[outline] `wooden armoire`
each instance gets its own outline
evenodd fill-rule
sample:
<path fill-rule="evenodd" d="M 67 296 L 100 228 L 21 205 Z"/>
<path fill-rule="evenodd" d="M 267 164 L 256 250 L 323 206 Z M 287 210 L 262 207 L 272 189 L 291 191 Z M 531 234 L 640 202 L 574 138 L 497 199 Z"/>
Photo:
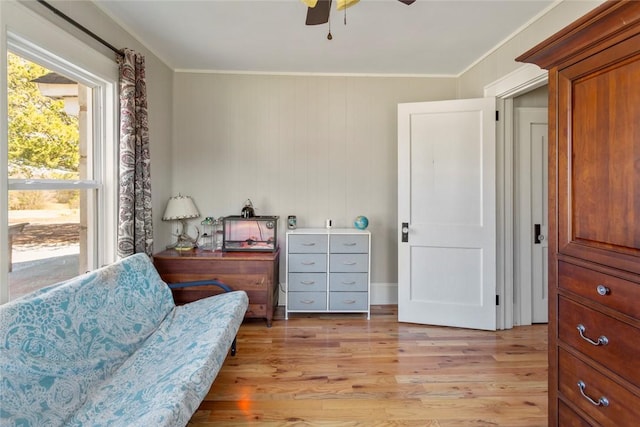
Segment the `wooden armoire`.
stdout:
<path fill-rule="evenodd" d="M 640 426 L 640 1 L 607 1 L 577 21 L 522 55 L 516 60 L 536 64 L 549 72 L 549 426 Z"/>

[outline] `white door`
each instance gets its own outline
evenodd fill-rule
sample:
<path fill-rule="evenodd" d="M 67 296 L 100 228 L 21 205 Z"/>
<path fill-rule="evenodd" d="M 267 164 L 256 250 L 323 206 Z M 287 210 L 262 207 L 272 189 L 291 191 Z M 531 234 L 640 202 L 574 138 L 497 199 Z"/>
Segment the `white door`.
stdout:
<path fill-rule="evenodd" d="M 516 142 L 517 161 L 517 187 L 518 212 L 516 220 L 518 232 L 516 246 L 519 254 L 516 267 L 518 296 L 520 313 L 520 325 L 548 322 L 547 292 L 548 258 L 547 220 L 548 206 L 547 194 L 548 174 L 547 162 L 548 138 L 548 110 L 544 108 L 517 108 L 515 112 L 517 137 Z"/>
<path fill-rule="evenodd" d="M 496 329 L 496 219 L 495 98 L 398 104 L 398 219 L 399 223 L 398 308 L 399 321 L 492 330 Z"/>

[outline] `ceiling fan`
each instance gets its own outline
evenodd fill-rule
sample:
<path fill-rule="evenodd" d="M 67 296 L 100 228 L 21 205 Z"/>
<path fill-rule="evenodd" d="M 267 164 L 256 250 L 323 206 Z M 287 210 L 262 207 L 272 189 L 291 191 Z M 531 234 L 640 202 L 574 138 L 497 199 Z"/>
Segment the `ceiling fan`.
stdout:
<path fill-rule="evenodd" d="M 305 25 L 317 25 L 327 23 L 329 19 L 332 0 L 300 0 L 308 6 Z M 340 11 L 352 6 L 359 2 L 359 0 L 337 0 L 336 10 Z M 405 4 L 409 5 L 415 2 L 415 0 L 397 0 Z"/>

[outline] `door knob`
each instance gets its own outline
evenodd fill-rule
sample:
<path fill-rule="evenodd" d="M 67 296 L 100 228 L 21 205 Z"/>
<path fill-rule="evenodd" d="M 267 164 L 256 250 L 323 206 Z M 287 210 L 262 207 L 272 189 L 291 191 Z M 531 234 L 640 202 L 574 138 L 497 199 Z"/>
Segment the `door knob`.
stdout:
<path fill-rule="evenodd" d="M 541 224 L 535 224 L 534 227 L 534 244 L 539 244 L 544 240 L 545 236 L 542 234 L 541 233 Z"/>

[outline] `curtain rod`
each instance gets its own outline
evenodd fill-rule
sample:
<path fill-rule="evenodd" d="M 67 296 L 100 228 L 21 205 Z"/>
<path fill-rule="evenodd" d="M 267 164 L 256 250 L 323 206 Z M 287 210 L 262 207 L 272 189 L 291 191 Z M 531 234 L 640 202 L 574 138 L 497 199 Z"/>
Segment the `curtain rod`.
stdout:
<path fill-rule="evenodd" d="M 37 0 L 37 2 L 41 4 L 52 12 L 77 28 L 111 50 L 120 57 L 124 56 L 122 50 L 117 48 L 94 33 L 53 6 L 43 0 Z"/>

